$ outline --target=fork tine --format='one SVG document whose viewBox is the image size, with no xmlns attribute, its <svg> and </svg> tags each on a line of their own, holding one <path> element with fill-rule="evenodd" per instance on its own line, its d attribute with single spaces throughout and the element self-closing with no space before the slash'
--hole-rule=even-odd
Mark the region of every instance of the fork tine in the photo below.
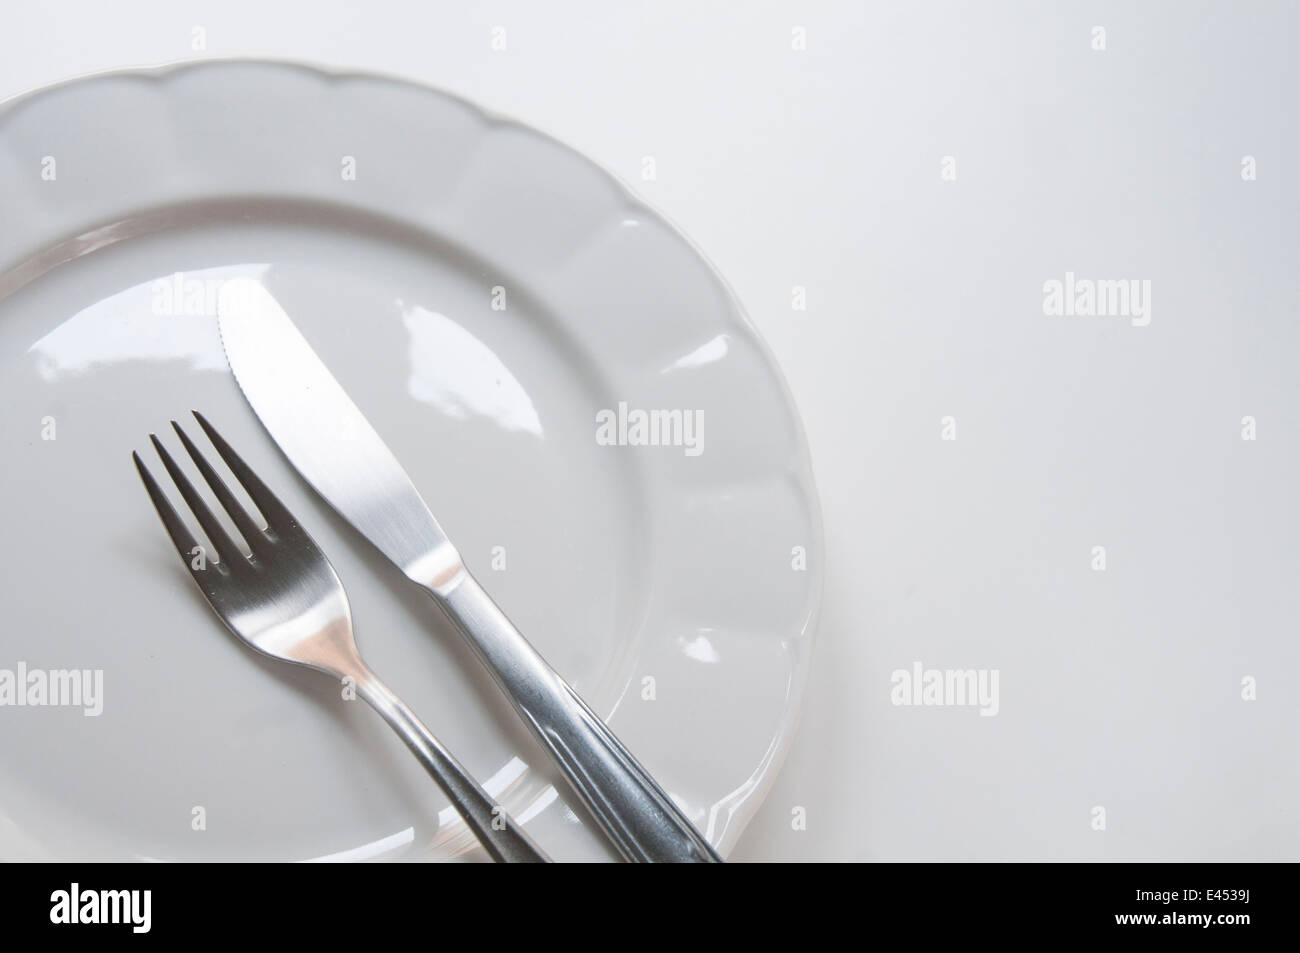
<svg viewBox="0 0 1300 953">
<path fill-rule="evenodd" d="M 257 524 L 229 489 L 224 481 L 176 421 L 170 421 L 187 452 L 224 509 L 229 515 L 246 541 L 254 552 L 265 549 L 265 538 L 262 527 Z"/>
<path fill-rule="evenodd" d="M 187 567 L 191 567 L 191 558 L 195 550 L 199 545 L 173 507 L 138 454 L 133 451 L 132 456 L 135 466 L 147 492 L 168 534 Z"/>
<path fill-rule="evenodd" d="M 272 492 L 220 435 L 201 413 L 195 410 L 193 414 L 214 447 L 267 521 L 269 531 L 284 530 L 296 524 L 296 520 Z"/>
<path fill-rule="evenodd" d="M 237 548 L 206 504 L 155 434 L 150 434 L 150 440 L 176 486 L 210 541 L 217 549 L 218 560 L 225 563 L 229 569 L 234 566 Z"/>
</svg>

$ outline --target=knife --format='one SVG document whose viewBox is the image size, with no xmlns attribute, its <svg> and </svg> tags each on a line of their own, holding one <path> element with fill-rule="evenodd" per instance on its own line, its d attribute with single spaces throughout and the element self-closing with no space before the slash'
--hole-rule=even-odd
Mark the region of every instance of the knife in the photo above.
<svg viewBox="0 0 1300 953">
<path fill-rule="evenodd" d="M 613 733 L 514 626 L 469 571 L 395 456 L 328 370 L 276 300 L 259 281 L 238 277 L 222 284 L 218 305 L 220 335 L 233 375 L 256 415 L 302 477 L 345 519 L 441 606 L 478 655 L 516 710 L 562 770 L 585 805 L 626 860 L 642 862 L 721 862 L 721 858 Z"/>
</svg>

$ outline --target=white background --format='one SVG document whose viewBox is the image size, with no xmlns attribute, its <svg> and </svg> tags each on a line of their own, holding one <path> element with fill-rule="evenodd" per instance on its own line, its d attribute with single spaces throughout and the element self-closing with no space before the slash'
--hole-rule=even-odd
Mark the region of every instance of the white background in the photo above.
<svg viewBox="0 0 1300 953">
<path fill-rule="evenodd" d="M 1300 677 L 1297 534 L 1297 261 L 1295 8 L 1283 3 L 516 3 L 4 2 L 0 23 L 0 98 L 91 71 L 213 56 L 260 55 L 383 71 L 441 87 L 550 133 L 619 175 L 695 240 L 726 277 L 780 359 L 808 430 L 826 525 L 826 599 L 802 724 L 782 774 L 735 855 L 739 859 L 1300 859 L 1297 681 Z M 890 674 L 920 661 L 928 667 L 998 669 L 1001 712 L 891 706 Z M 1151 280 L 1151 322 L 1043 315 L 1043 283 L 1070 271 L 1087 278 Z M 792 310 L 792 287 L 806 287 L 807 310 Z M 1257 419 L 1257 440 L 1240 439 L 1245 415 Z M 956 419 L 957 440 L 940 440 L 943 417 Z M 506 28 L 507 50 L 491 50 L 492 28 Z M 955 157 L 957 181 L 940 178 L 944 156 Z M 1245 155 L 1255 156 L 1258 179 L 1242 180 Z M 1106 571 L 1093 570 L 1093 546 L 1106 547 Z M 1257 700 L 1242 700 L 1244 677 L 1257 679 Z M 657 179 L 641 179 L 644 156 L 654 157 Z M 206 51 L 192 50 L 195 27 L 205 30 Z M 1095 26 L 1105 27 L 1105 50 L 1093 50 Z M 806 830 L 792 828 L 793 809 L 806 811 Z M 1106 809 L 1106 830 L 1094 830 L 1095 807 Z"/>
</svg>

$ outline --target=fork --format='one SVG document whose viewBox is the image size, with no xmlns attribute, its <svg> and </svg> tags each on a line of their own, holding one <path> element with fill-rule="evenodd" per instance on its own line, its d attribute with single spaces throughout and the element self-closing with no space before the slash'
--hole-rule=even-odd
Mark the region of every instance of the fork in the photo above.
<svg viewBox="0 0 1300 953">
<path fill-rule="evenodd" d="M 138 454 L 131 454 L 139 475 L 171 540 L 211 607 L 237 637 L 263 654 L 320 671 L 339 680 L 351 679 L 357 691 L 393 728 L 441 788 L 491 857 L 498 862 L 545 862 L 549 859 L 449 753 L 410 709 L 367 667 L 356 647 L 348 598 L 336 571 L 308 533 L 199 412 L 192 411 L 199 425 L 265 520 L 265 529 L 247 512 L 176 420 L 171 423 L 190 457 L 252 552 L 248 557 L 240 551 L 156 435 L 150 434 L 151 442 L 177 489 L 217 553 L 209 560 Z"/>
</svg>

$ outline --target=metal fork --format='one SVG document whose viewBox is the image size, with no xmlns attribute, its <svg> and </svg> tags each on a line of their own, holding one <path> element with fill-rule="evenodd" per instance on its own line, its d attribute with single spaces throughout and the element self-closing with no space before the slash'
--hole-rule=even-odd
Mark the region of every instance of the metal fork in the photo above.
<svg viewBox="0 0 1300 953">
<path fill-rule="evenodd" d="M 390 724 L 430 774 L 494 860 L 509 862 L 544 862 L 549 859 L 449 753 L 417 717 L 364 663 L 355 644 L 349 603 L 338 574 L 307 532 L 199 412 L 192 412 L 215 449 L 258 508 L 267 525 L 263 529 L 241 505 L 205 457 L 175 421 L 170 422 L 199 471 L 251 550 L 247 558 L 237 547 L 155 434 L 149 437 L 167 471 L 216 552 L 217 561 L 208 559 L 137 453 L 132 454 L 138 473 L 177 551 L 215 612 L 239 639 L 268 656 L 312 668 L 340 680 L 353 678 L 357 692 Z"/>
</svg>

